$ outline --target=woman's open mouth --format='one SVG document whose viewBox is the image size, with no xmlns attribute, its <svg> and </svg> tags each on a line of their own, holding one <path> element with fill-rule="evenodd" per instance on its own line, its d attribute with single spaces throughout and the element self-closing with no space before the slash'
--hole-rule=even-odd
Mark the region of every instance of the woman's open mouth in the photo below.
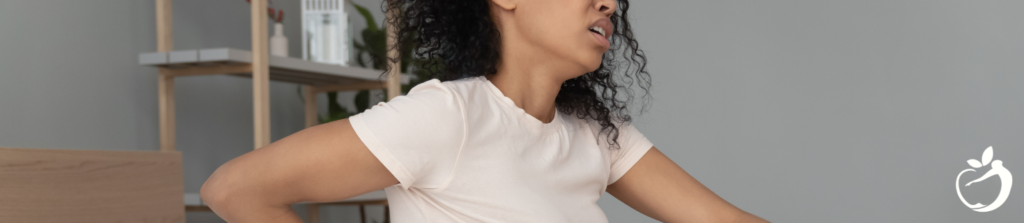
<svg viewBox="0 0 1024 223">
<path fill-rule="evenodd" d="M 603 46 L 606 50 L 610 48 L 610 44 L 609 39 L 613 30 L 612 24 L 609 18 L 601 18 L 591 24 L 588 29 L 597 40 L 599 44 Z"/>
<path fill-rule="evenodd" d="M 590 27 L 589 30 L 594 33 L 598 34 L 603 37 L 607 36 L 605 31 L 602 27 L 596 26 L 592 26 L 594 27 Z"/>
</svg>

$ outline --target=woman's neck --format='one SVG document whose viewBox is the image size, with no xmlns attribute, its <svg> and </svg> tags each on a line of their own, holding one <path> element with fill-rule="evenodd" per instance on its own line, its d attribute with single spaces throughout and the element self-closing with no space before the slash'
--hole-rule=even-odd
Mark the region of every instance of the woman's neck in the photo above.
<svg viewBox="0 0 1024 223">
<path fill-rule="evenodd" d="M 555 100 L 564 81 L 580 75 L 571 75 L 576 71 L 575 66 L 567 65 L 567 61 L 562 56 L 551 53 L 543 47 L 535 44 L 520 35 L 517 29 L 511 28 L 514 24 L 495 21 L 499 26 L 506 25 L 501 36 L 500 56 L 496 69 L 496 74 L 486 76 L 504 95 L 512 100 L 517 107 L 521 108 L 528 114 L 544 123 L 550 123 L 556 115 L 556 107 Z"/>
<path fill-rule="evenodd" d="M 556 97 L 564 80 L 559 80 L 555 78 L 557 75 L 548 74 L 541 69 L 531 66 L 499 66 L 496 74 L 487 76 L 487 77 L 504 95 L 512 100 L 517 107 L 521 108 L 528 114 L 545 123 L 550 123 L 554 118 L 556 113 L 555 102 Z"/>
</svg>

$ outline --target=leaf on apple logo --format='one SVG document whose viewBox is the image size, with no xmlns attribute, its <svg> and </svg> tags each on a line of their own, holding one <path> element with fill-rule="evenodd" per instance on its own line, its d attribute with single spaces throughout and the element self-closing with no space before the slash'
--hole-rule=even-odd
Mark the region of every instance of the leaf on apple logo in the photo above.
<svg viewBox="0 0 1024 223">
<path fill-rule="evenodd" d="M 986 166 L 987 165 L 992 161 L 993 157 L 993 150 L 992 146 L 991 146 L 984 150 L 982 157 L 982 166 Z"/>
<path fill-rule="evenodd" d="M 975 168 L 979 168 L 983 166 L 982 163 L 975 159 L 970 159 L 966 161 L 971 167 Z"/>
</svg>

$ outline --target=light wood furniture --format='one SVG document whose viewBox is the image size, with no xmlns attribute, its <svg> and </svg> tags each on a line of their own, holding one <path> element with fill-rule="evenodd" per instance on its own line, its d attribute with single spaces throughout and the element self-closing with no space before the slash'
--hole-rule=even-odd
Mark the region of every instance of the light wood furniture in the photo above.
<svg viewBox="0 0 1024 223">
<path fill-rule="evenodd" d="M 183 187 L 181 152 L 77 150 L 0 148 L 0 222 L 172 222 L 181 223 L 185 222 L 182 197 Z"/>
<path fill-rule="evenodd" d="M 286 57 L 271 56 L 268 61 L 270 74 L 269 80 L 297 83 L 313 87 L 319 92 L 379 89 L 385 87 L 385 82 L 376 81 L 382 71 L 353 67 L 344 67 L 336 65 L 317 63 L 294 58 Z M 152 52 L 139 54 L 139 64 L 164 68 L 174 77 L 219 74 L 224 74 L 245 77 L 251 77 L 251 52 L 246 50 L 227 48 L 213 48 L 209 49 L 187 50 L 179 50 L 168 52 Z"/>
<path fill-rule="evenodd" d="M 172 7 L 171 0 L 156 0 L 157 44 L 157 52 L 139 54 L 140 64 L 158 67 L 158 96 L 161 151 L 170 152 L 175 151 L 174 77 L 222 74 L 250 77 L 253 82 L 254 150 L 270 144 L 269 87 L 269 80 L 290 82 L 302 84 L 305 101 L 305 121 L 307 128 L 317 124 L 317 115 L 316 94 L 323 92 L 375 89 L 388 89 L 390 99 L 400 94 L 401 69 L 392 69 L 385 83 L 378 81 L 376 75 L 381 71 L 327 65 L 285 57 L 270 57 L 268 51 L 268 33 L 267 29 L 266 0 L 251 0 L 250 10 L 252 47 L 250 51 L 224 48 L 174 51 L 172 35 Z M 309 222 L 319 222 L 319 205 L 356 205 L 387 204 L 386 197 L 371 200 L 349 200 L 329 203 L 309 204 Z M 390 28 L 388 36 L 387 46 L 395 46 L 396 29 Z M 186 206 L 186 210 L 210 210 L 201 205 Z M 391 18 L 397 15 L 397 10 L 389 10 L 387 17 Z M 388 56 L 397 55 L 398 51 L 389 47 Z M 399 61 L 390 61 L 389 66 L 396 67 Z M 183 198 L 182 194 L 178 194 L 178 199 Z"/>
</svg>

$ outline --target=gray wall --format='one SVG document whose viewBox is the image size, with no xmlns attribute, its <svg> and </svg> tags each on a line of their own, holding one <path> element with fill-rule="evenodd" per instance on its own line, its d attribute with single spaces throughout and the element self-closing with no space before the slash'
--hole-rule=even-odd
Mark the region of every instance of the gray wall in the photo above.
<svg viewBox="0 0 1024 223">
<path fill-rule="evenodd" d="M 649 69 L 655 81 L 651 111 L 638 116 L 636 124 L 655 145 L 709 188 L 739 207 L 776 222 L 1006 222 L 1023 218 L 1024 202 L 1017 191 L 998 211 L 977 214 L 960 203 L 952 183 L 969 158 L 979 159 L 984 147 L 995 146 L 995 159 L 1003 160 L 1010 171 L 1024 173 L 1024 136 L 1024 25 L 1024 2 L 1018 1 L 779 1 L 635 1 L 632 8 L 634 28 L 650 60 Z M 158 150 L 155 69 L 136 65 L 136 53 L 156 50 L 153 1 L 105 0 L 75 1 L 0 1 L 0 147 L 123 150 Z M 251 149 L 251 81 L 229 76 L 183 77 L 177 80 L 178 148 L 183 153 L 186 192 L 195 192 L 217 166 Z M 248 5 L 242 0 L 174 0 L 174 36 L 176 49 L 219 47 L 249 48 Z M 272 139 L 279 139 L 302 128 L 302 104 L 294 84 L 272 82 Z M 286 28 L 292 56 L 300 56 L 298 1 L 274 0 L 274 6 L 286 9 Z M 599 202 L 612 222 L 655 222 L 607 195 Z M 982 204 L 994 198 L 999 181 L 993 178 L 966 189 L 965 194 Z M 332 207 L 322 210 L 328 222 L 358 222 L 356 208 Z M 188 213 L 188 222 L 222 222 L 210 213 Z M 379 0 L 355 0 L 376 10 Z M 371 216 L 380 216 L 380 208 L 371 208 Z M 352 17 L 359 31 L 363 19 Z"/>
<path fill-rule="evenodd" d="M 849 1 L 638 1 L 634 3 L 636 30 L 650 60 L 650 71 L 655 81 L 653 110 L 639 118 L 638 128 L 664 152 L 709 188 L 739 207 L 775 222 L 1020 222 L 1024 217 L 1024 189 L 1015 189 L 1003 207 L 988 213 L 976 213 L 961 204 L 953 186 L 957 173 L 968 167 L 966 159 L 980 159 L 983 148 L 995 146 L 995 159 L 1001 159 L 1012 173 L 1024 174 L 1024 74 L 1024 1 L 869 0 Z M 600 200 L 614 222 L 643 222 L 638 214 L 609 199 Z M 967 199 L 988 204 L 996 196 L 999 180 L 994 178 L 972 186 L 982 190 Z M 963 183 L 979 176 L 965 176 Z"/>
</svg>

